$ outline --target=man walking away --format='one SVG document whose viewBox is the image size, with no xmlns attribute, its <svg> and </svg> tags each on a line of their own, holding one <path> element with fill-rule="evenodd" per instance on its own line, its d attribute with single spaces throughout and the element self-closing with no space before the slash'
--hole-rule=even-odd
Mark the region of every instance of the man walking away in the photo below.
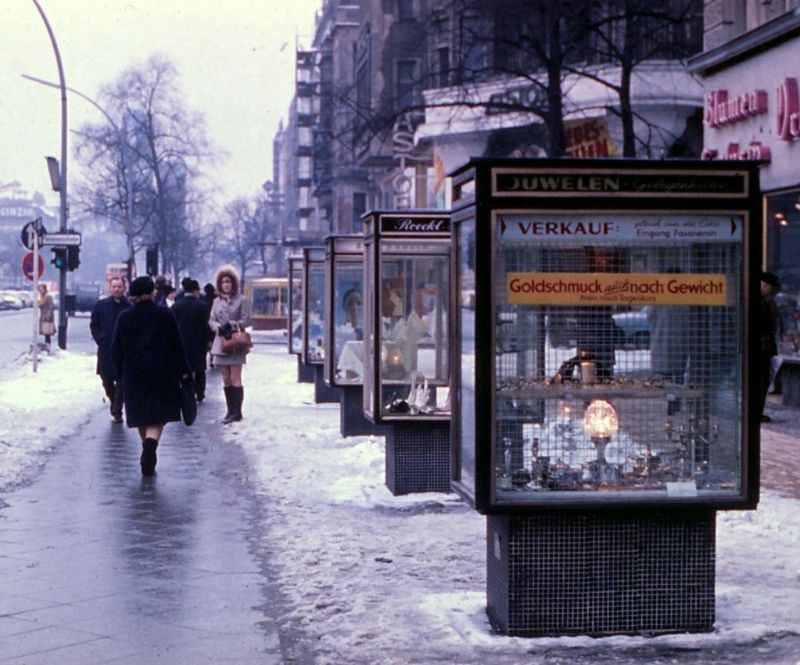
<svg viewBox="0 0 800 665">
<path fill-rule="evenodd" d="M 124 294 L 125 287 L 124 280 L 120 277 L 113 277 L 109 282 L 110 292 L 108 297 L 99 299 L 91 312 L 90 329 L 92 337 L 97 345 L 97 367 L 96 372 L 100 376 L 105 393 L 110 403 L 110 412 L 114 422 L 121 423 L 123 403 L 121 386 L 119 382 L 111 355 L 111 347 L 115 325 L 119 314 L 130 306 L 128 301 Z"/>
<path fill-rule="evenodd" d="M 171 310 L 175 317 L 183 346 L 187 356 L 187 363 L 193 375 L 197 401 L 201 402 L 205 397 L 206 374 L 206 360 L 207 342 L 209 335 L 208 312 L 204 303 L 199 299 L 200 287 L 198 281 L 186 277 L 183 281 L 184 296 L 174 304 Z"/>
</svg>

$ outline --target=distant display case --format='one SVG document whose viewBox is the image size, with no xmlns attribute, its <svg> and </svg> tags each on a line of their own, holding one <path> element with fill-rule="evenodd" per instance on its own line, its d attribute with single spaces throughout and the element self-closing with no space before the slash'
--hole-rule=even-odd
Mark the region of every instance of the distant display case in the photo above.
<svg viewBox="0 0 800 665">
<path fill-rule="evenodd" d="M 303 259 L 302 255 L 291 255 L 287 257 L 288 271 L 288 353 L 301 356 L 303 348 Z"/>
<path fill-rule="evenodd" d="M 327 329 L 325 336 L 325 382 L 330 385 L 362 385 L 364 373 L 363 354 L 364 322 L 363 310 L 364 248 L 363 235 L 335 235 L 325 238 L 325 321 Z"/>
<path fill-rule="evenodd" d="M 303 337 L 302 358 L 306 365 L 322 365 L 324 358 L 324 305 L 325 283 L 325 250 L 321 247 L 305 247 L 303 251 Z"/>
<path fill-rule="evenodd" d="M 474 160 L 453 174 L 453 299 L 458 305 L 451 359 L 454 366 L 453 487 L 483 513 L 534 512 L 546 507 L 620 508 L 658 504 L 715 508 L 751 508 L 758 501 L 758 443 L 760 414 L 748 411 L 757 346 L 758 282 L 762 230 L 757 167 L 751 163 L 609 160 Z"/>
<path fill-rule="evenodd" d="M 438 211 L 408 211 L 373 211 L 363 216 L 364 226 L 364 414 L 372 422 L 409 421 L 450 421 L 449 321 L 450 239 L 449 214 Z"/>
</svg>

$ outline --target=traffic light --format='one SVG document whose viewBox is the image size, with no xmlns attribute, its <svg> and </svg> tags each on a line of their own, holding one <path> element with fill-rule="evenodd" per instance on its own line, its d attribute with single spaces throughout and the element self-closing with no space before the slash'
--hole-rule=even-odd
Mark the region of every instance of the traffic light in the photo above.
<svg viewBox="0 0 800 665">
<path fill-rule="evenodd" d="M 67 265 L 67 249 L 64 247 L 53 247 L 52 250 L 53 255 L 50 262 L 54 265 L 57 270 L 61 271 L 66 269 Z"/>
<path fill-rule="evenodd" d="M 153 277 L 158 275 L 158 251 L 159 247 L 158 244 L 147 246 L 146 253 L 146 275 Z"/>
<path fill-rule="evenodd" d="M 66 247 L 66 260 L 67 270 L 72 271 L 76 270 L 80 264 L 80 246 L 76 245 Z"/>
</svg>

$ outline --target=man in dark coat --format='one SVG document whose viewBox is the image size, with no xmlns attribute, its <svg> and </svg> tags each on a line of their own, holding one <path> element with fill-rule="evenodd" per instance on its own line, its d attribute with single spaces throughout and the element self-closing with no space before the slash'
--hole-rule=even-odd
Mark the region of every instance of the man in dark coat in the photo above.
<svg viewBox="0 0 800 665">
<path fill-rule="evenodd" d="M 171 310 L 177 322 L 183 345 L 187 355 L 187 361 L 193 376 L 197 401 L 200 402 L 204 399 L 206 382 L 206 361 L 207 345 L 209 336 L 208 311 L 204 303 L 199 299 L 200 287 L 197 281 L 186 277 L 182 282 L 183 290 L 183 297 L 176 301 Z"/>
<path fill-rule="evenodd" d="M 168 309 L 157 306 L 154 301 L 155 287 L 150 277 L 139 277 L 132 283 L 130 293 L 133 306 L 120 314 L 115 330 L 111 351 L 117 374 L 121 378 L 127 425 L 138 429 L 142 442 L 142 456 L 140 460 L 143 475 L 153 475 L 156 463 L 156 449 L 165 423 L 181 419 L 181 407 L 180 388 L 181 378 L 189 373 L 186 358 L 175 319 Z"/>
<path fill-rule="evenodd" d="M 115 422 L 122 422 L 122 408 L 123 404 L 121 390 L 111 355 L 111 346 L 115 325 L 119 314 L 130 306 L 128 301 L 124 294 L 125 283 L 121 277 L 113 277 L 110 282 L 110 293 L 109 297 L 101 299 L 96 303 L 91 313 L 90 326 L 90 332 L 97 346 L 97 364 L 96 373 L 101 377 L 102 385 L 110 403 L 110 412 Z"/>
<path fill-rule="evenodd" d="M 778 313 L 774 295 L 779 291 L 780 285 L 779 278 L 772 272 L 762 272 L 760 278 L 760 289 L 761 297 L 759 305 L 759 356 L 757 360 L 755 375 L 756 383 L 753 413 L 759 417 L 761 422 L 771 422 L 771 418 L 763 412 L 771 379 L 772 359 L 778 353 L 776 338 Z"/>
</svg>

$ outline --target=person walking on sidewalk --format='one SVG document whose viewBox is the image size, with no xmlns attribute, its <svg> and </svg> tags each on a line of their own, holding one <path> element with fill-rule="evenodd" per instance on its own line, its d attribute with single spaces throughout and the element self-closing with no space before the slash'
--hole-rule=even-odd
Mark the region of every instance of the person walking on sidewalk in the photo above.
<svg viewBox="0 0 800 665">
<path fill-rule="evenodd" d="M 756 365 L 756 381 L 754 407 L 753 413 L 759 417 L 761 422 L 771 422 L 771 418 L 764 412 L 768 390 L 771 381 L 772 361 L 773 357 L 777 355 L 777 347 L 776 336 L 778 313 L 774 295 L 778 292 L 780 283 L 778 277 L 772 272 L 762 272 L 760 278 L 759 329 L 759 354 Z"/>
<path fill-rule="evenodd" d="M 206 357 L 209 334 L 208 311 L 204 303 L 199 300 L 200 286 L 196 280 L 185 277 L 182 281 L 183 296 L 175 302 L 171 310 L 176 320 L 186 354 L 189 367 L 192 372 L 196 398 L 198 402 L 202 402 L 205 396 L 206 376 Z"/>
<path fill-rule="evenodd" d="M 223 340 L 237 330 L 243 330 L 249 323 L 249 313 L 246 301 L 240 293 L 240 279 L 237 271 L 231 266 L 224 266 L 217 271 L 216 278 L 217 297 L 213 302 L 209 324 L 215 335 L 211 351 L 214 366 L 221 370 L 227 408 L 227 412 L 222 422 L 226 424 L 242 420 L 242 407 L 244 395 L 242 380 L 242 367 L 246 360 L 246 352 L 238 353 L 226 353 L 223 349 Z"/>
<path fill-rule="evenodd" d="M 203 293 L 199 296 L 199 300 L 207 307 L 207 322 L 210 318 L 210 314 L 213 303 L 217 295 L 214 286 L 210 283 L 206 283 L 203 289 Z M 213 357 L 210 353 L 215 335 L 214 331 L 209 326 L 209 336 L 207 344 L 207 352 L 209 356 L 209 364 L 211 368 L 214 368 Z"/>
<path fill-rule="evenodd" d="M 189 372 L 176 321 L 170 311 L 155 304 L 155 284 L 149 276 L 136 278 L 131 285 L 130 294 L 133 306 L 119 315 L 112 343 L 112 356 L 118 374 L 121 378 L 127 425 L 138 430 L 142 443 L 140 462 L 142 475 L 153 476 L 157 462 L 156 451 L 165 423 L 181 420 L 180 386 L 182 377 L 187 376 Z"/>
<path fill-rule="evenodd" d="M 47 349 L 49 353 L 51 346 L 51 337 L 56 333 L 55 320 L 55 305 L 52 297 L 48 292 L 47 284 L 39 284 L 38 290 L 39 292 L 38 300 L 39 316 L 39 333 L 44 336 Z"/>
<path fill-rule="evenodd" d="M 111 355 L 111 346 L 115 327 L 118 316 L 131 305 L 124 295 L 125 283 L 121 277 L 113 277 L 109 282 L 110 293 L 108 297 L 100 299 L 92 309 L 90 323 L 90 332 L 97 346 L 97 357 L 96 372 L 100 377 L 106 395 L 110 403 L 110 412 L 114 422 L 121 423 L 123 405 L 121 388 Z"/>
</svg>

